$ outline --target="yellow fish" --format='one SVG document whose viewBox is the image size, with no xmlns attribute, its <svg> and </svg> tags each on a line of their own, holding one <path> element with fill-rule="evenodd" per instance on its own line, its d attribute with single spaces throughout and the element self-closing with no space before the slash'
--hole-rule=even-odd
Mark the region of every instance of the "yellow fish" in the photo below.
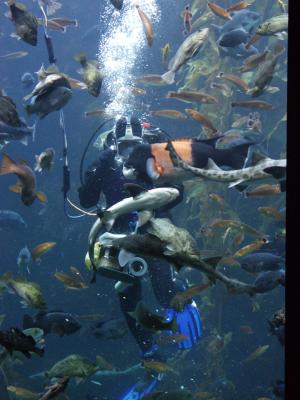
<svg viewBox="0 0 300 400">
<path fill-rule="evenodd" d="M 27 389 L 13 386 L 7 386 L 6 389 L 10 392 L 14 393 L 15 396 L 23 399 L 32 400 L 39 399 L 41 394 L 33 392 Z"/>
<path fill-rule="evenodd" d="M 56 244 L 56 242 L 43 242 L 34 248 L 31 252 L 32 257 L 35 262 L 42 254 L 43 254 L 47 252 L 53 248 Z"/>
<path fill-rule="evenodd" d="M 260 346 L 253 352 L 244 360 L 243 359 L 242 363 L 247 363 L 251 361 L 253 361 L 259 357 L 264 353 L 267 351 L 270 346 L 268 345 L 262 345 L 264 346 Z"/>
<path fill-rule="evenodd" d="M 172 372 L 178 375 L 178 372 L 176 371 L 171 367 L 165 363 L 153 360 L 144 360 L 143 363 L 143 367 L 150 370 L 153 370 L 159 373 L 166 372 Z"/>
<path fill-rule="evenodd" d="M 170 52 L 171 48 L 170 43 L 166 43 L 164 47 L 161 49 L 162 53 L 162 63 L 165 64 L 166 64 L 169 52 Z"/>
</svg>

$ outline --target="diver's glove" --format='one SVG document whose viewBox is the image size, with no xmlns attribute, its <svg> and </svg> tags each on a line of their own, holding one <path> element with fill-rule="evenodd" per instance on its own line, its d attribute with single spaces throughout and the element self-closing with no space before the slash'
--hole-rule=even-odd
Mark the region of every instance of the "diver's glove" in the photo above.
<svg viewBox="0 0 300 400">
<path fill-rule="evenodd" d="M 201 319 L 200 314 L 195 302 L 187 304 L 181 312 L 177 312 L 171 308 L 167 309 L 167 315 L 166 317 L 167 321 L 171 321 L 174 318 L 176 318 L 178 329 L 178 333 L 182 335 L 187 336 L 187 339 L 178 343 L 179 349 L 187 349 L 192 347 L 200 338 L 202 333 L 201 324 Z"/>
</svg>

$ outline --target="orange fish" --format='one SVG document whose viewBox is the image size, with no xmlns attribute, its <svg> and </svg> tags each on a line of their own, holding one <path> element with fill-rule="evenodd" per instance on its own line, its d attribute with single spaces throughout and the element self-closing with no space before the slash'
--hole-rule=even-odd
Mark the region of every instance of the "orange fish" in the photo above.
<svg viewBox="0 0 300 400">
<path fill-rule="evenodd" d="M 241 2 L 236 3 L 229 7 L 227 9 L 228 12 L 238 11 L 243 9 L 247 8 L 250 4 L 244 1 L 239 1 Z"/>
<path fill-rule="evenodd" d="M 219 6 L 216 4 L 208 2 L 208 6 L 214 14 L 224 19 L 232 19 L 229 12 L 225 9 L 223 7 Z"/>
<path fill-rule="evenodd" d="M 43 242 L 35 247 L 31 252 L 32 257 L 35 262 L 42 254 L 44 254 L 52 249 L 56 244 L 56 242 Z"/>
<path fill-rule="evenodd" d="M 62 31 L 60 32 L 64 33 L 66 32 L 66 28 L 62 25 L 56 22 L 51 20 L 47 20 L 47 28 L 57 31 Z M 43 26 L 44 25 L 45 27 L 45 22 L 43 18 L 38 18 L 38 24 Z"/>
<path fill-rule="evenodd" d="M 221 78 L 227 80 L 240 88 L 241 88 L 246 94 L 249 89 L 249 87 L 247 83 L 243 80 L 237 76 L 232 74 L 225 74 L 224 72 L 220 72 L 217 77 L 217 78 Z"/>
<path fill-rule="evenodd" d="M 10 186 L 9 189 L 10 191 L 21 194 L 22 203 L 28 206 L 32 205 L 35 199 L 37 198 L 43 203 L 47 202 L 47 196 L 42 192 L 36 192 L 36 178 L 33 170 L 29 167 L 25 161 L 22 161 L 17 164 L 6 154 L 4 154 L 0 168 L 0 176 L 9 174 L 13 174 L 17 175 L 19 180 L 14 186 Z"/>
<path fill-rule="evenodd" d="M 151 47 L 153 43 L 154 38 L 154 34 L 152 24 L 148 16 L 140 9 L 139 5 L 136 5 L 136 7 L 142 22 L 144 27 L 148 44 Z"/>
<path fill-rule="evenodd" d="M 285 217 L 285 215 L 274 208 L 272 207 L 258 207 L 258 211 L 263 214 L 269 217 L 273 218 L 278 221 L 283 220 Z"/>
<path fill-rule="evenodd" d="M 192 29 L 192 16 L 193 16 L 190 10 L 190 7 L 188 6 L 187 5 L 181 15 L 183 17 L 184 29 L 184 34 L 191 33 Z"/>
<path fill-rule="evenodd" d="M 254 333 L 253 330 L 250 326 L 246 325 L 241 325 L 239 329 L 241 333 L 248 335 L 250 335 Z"/>
<path fill-rule="evenodd" d="M 217 131 L 213 124 L 209 119 L 208 117 L 207 117 L 203 114 L 195 110 L 188 108 L 184 110 L 189 115 L 196 121 L 200 123 L 204 126 L 210 130 L 214 133 L 218 132 Z"/>
<path fill-rule="evenodd" d="M 248 197 L 257 197 L 268 196 L 277 194 L 281 193 L 280 185 L 278 184 L 265 184 L 258 186 L 251 190 L 245 192 L 245 196 Z"/>
</svg>

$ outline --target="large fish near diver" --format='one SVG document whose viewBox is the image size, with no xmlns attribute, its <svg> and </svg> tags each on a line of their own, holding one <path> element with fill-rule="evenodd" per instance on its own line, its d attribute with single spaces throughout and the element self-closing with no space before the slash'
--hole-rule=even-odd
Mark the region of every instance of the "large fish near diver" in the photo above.
<svg viewBox="0 0 300 400">
<path fill-rule="evenodd" d="M 138 216 L 138 222 L 137 227 L 141 226 L 147 222 L 152 216 L 153 210 L 160 208 L 176 200 L 180 194 L 178 189 L 169 187 L 162 187 L 149 190 L 145 189 L 140 186 L 135 184 L 128 183 L 123 186 L 132 196 L 123 199 L 110 207 L 106 210 L 98 213 L 98 218 L 90 230 L 88 241 L 89 245 L 89 256 L 93 266 L 94 272 L 93 283 L 95 280 L 96 267 L 94 263 L 94 244 L 104 224 L 109 231 L 112 227 L 117 217 L 128 214 L 134 211 L 139 211 Z"/>
<path fill-rule="evenodd" d="M 168 84 L 174 83 L 175 79 L 175 74 L 188 60 L 197 55 L 200 49 L 208 36 L 209 30 L 208 28 L 204 28 L 188 36 L 180 46 L 177 51 L 174 57 L 170 61 L 168 65 L 168 71 L 160 77 Z"/>
<path fill-rule="evenodd" d="M 226 171 L 219 168 L 212 159 L 209 158 L 206 168 L 197 168 L 193 167 L 180 158 L 175 149 L 171 141 L 169 141 L 166 148 L 170 153 L 171 158 L 174 165 L 190 172 L 197 176 L 215 181 L 224 182 L 228 182 L 230 187 L 239 186 L 241 189 L 246 187 L 250 182 L 258 180 L 274 178 L 278 180 L 284 190 L 286 171 L 286 159 L 271 159 L 262 155 L 257 154 L 253 155 L 254 161 L 254 165 L 242 169 Z"/>
<path fill-rule="evenodd" d="M 183 180 L 191 177 L 191 173 L 180 168 L 175 168 L 170 157 L 170 155 L 166 148 L 167 143 L 156 143 L 152 144 L 139 144 L 135 146 L 125 163 L 123 167 L 123 174 L 128 179 L 134 179 L 138 177 L 147 182 L 165 182 Z M 238 169 L 243 167 L 248 154 L 249 146 L 256 142 L 250 140 L 243 144 L 226 149 L 217 149 L 215 145 L 218 139 L 224 136 L 217 136 L 213 138 L 204 140 L 196 139 L 177 139 L 172 142 L 177 152 L 184 161 L 190 165 L 197 168 L 205 168 L 210 157 L 218 166 L 226 166 L 234 169 Z"/>
</svg>

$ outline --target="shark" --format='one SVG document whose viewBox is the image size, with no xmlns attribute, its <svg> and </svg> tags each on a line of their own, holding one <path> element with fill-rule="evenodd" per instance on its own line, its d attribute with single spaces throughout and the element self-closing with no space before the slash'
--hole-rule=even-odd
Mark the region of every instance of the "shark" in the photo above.
<svg viewBox="0 0 300 400">
<path fill-rule="evenodd" d="M 259 180 L 267 180 L 274 179 L 279 181 L 281 189 L 281 191 L 285 191 L 285 183 L 287 160 L 285 159 L 272 159 L 258 153 L 253 153 L 252 166 L 247 167 L 236 170 L 223 170 L 217 166 L 213 160 L 209 158 L 205 168 L 197 168 L 190 165 L 182 160 L 177 153 L 170 139 L 165 149 L 169 151 L 171 160 L 175 167 L 181 168 L 192 173 L 196 176 L 215 181 L 229 183 L 229 188 L 234 187 L 243 191 L 248 185 L 251 182 Z"/>
</svg>

